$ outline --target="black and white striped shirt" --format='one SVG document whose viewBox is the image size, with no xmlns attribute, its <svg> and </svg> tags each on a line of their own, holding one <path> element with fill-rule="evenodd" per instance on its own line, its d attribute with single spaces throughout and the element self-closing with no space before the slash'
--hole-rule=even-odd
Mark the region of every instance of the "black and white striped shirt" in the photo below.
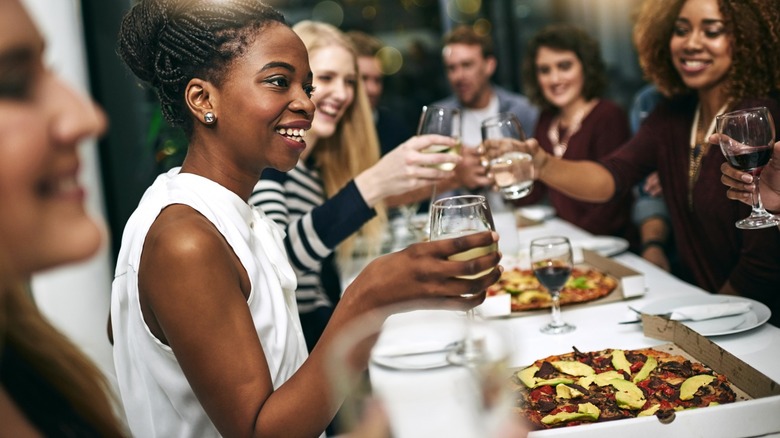
<svg viewBox="0 0 780 438">
<path fill-rule="evenodd" d="M 330 199 L 325 200 L 324 187 L 318 170 L 310 167 L 309 163 L 299 162 L 294 169 L 286 173 L 270 169 L 265 170 L 250 199 L 250 204 L 260 207 L 273 220 L 286 230 L 285 245 L 291 263 L 297 275 L 298 285 L 296 293 L 299 313 L 309 313 L 320 307 L 333 305 L 323 284 L 323 263 L 330 262 L 331 258 L 326 261 L 336 246 L 375 216 L 375 211 L 366 204 L 353 180 Z"/>
</svg>

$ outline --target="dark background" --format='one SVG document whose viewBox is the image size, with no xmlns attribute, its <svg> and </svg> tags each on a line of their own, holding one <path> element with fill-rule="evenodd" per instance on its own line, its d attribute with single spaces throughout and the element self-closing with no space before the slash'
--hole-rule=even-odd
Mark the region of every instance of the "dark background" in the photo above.
<svg viewBox="0 0 780 438">
<path fill-rule="evenodd" d="M 322 0 L 266 0 L 283 11 L 290 24 L 306 19 L 330 22 L 343 30 L 361 30 L 376 36 L 400 53 L 403 61 L 398 71 L 386 78 L 382 104 L 402 115 L 413 131 L 421 106 L 448 95 L 449 91 L 441 60 L 441 36 L 455 25 L 462 23 L 472 24 L 489 31 L 494 40 L 498 61 L 494 82 L 516 92 L 522 92 L 520 67 L 527 41 L 542 27 L 553 22 L 567 22 L 579 25 L 600 41 L 610 80 L 607 96 L 627 109 L 635 92 L 644 84 L 631 40 L 632 17 L 641 0 Z M 99 151 L 107 215 L 112 238 L 112 254 L 116 255 L 125 223 L 155 176 L 180 162 L 186 142 L 178 131 L 168 128 L 160 118 L 153 94 L 139 86 L 116 54 L 116 37 L 122 16 L 134 3 L 130 0 L 82 0 L 92 94 L 105 109 L 111 121 L 110 129 L 101 142 Z"/>
</svg>

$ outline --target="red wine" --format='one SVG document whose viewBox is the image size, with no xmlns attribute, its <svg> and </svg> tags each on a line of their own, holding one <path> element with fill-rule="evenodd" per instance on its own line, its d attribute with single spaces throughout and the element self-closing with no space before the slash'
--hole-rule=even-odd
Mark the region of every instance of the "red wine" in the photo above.
<svg viewBox="0 0 780 438">
<path fill-rule="evenodd" d="M 755 149 L 747 153 L 731 155 L 730 153 L 725 155 L 729 163 L 736 168 L 743 171 L 750 171 L 765 166 L 768 162 L 772 154 L 772 150 L 769 146 L 765 148 Z"/>
<path fill-rule="evenodd" d="M 565 284 L 571 273 L 571 267 L 565 266 L 544 266 L 535 268 L 534 271 L 535 275 L 540 282 L 544 286 L 549 290 L 560 290 Z"/>
</svg>

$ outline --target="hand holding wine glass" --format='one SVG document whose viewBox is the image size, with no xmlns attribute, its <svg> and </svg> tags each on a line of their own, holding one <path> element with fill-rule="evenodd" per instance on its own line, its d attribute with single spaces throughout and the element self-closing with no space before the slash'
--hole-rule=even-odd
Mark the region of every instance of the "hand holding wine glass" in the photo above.
<svg viewBox="0 0 780 438">
<path fill-rule="evenodd" d="M 519 142 L 524 141 L 526 137 L 519 121 L 513 113 L 499 113 L 498 115 L 484 120 L 481 125 L 481 129 L 483 142 L 481 146 L 484 153 L 484 164 L 495 180 L 495 185 L 505 199 L 521 199 L 532 192 L 534 173 L 532 155 L 521 151 Z"/>
<path fill-rule="evenodd" d="M 765 210 L 762 205 L 758 188 L 761 171 L 771 158 L 775 137 L 775 127 L 770 113 L 766 107 L 759 107 L 725 113 L 716 117 L 718 139 L 722 152 L 729 163 L 735 168 L 753 174 L 755 187 L 752 194 L 752 210 L 750 216 L 737 222 L 736 227 L 744 229 L 759 229 L 780 225 L 780 219 Z"/>
<path fill-rule="evenodd" d="M 530 248 L 531 265 L 536 277 L 543 286 L 548 289 L 552 299 L 552 321 L 541 328 L 542 332 L 548 334 L 559 334 L 568 333 L 576 329 L 576 327 L 563 321 L 561 317 L 560 302 L 560 292 L 570 276 L 573 266 L 573 258 L 571 245 L 567 237 L 553 236 L 532 240 Z"/>
<path fill-rule="evenodd" d="M 495 228 L 487 201 L 484 196 L 474 195 L 463 195 L 443 198 L 434 202 L 431 207 L 431 216 L 430 239 L 435 240 L 447 239 L 484 231 L 494 231 Z M 480 340 L 473 337 L 471 332 L 467 332 L 466 337 L 460 347 L 452 352 L 449 357 L 450 361 L 457 364 L 471 364 L 479 362 L 482 357 L 481 351 L 483 347 Z M 497 245 L 494 243 L 487 246 L 473 248 L 458 254 L 450 256 L 449 260 L 466 261 L 497 251 Z M 468 280 L 482 277 L 493 269 L 489 269 L 474 275 L 458 277 Z M 468 320 L 473 320 L 473 309 L 468 309 L 467 314 Z"/>
<path fill-rule="evenodd" d="M 432 134 L 437 134 L 451 137 L 457 141 L 456 146 L 442 145 L 433 145 L 422 151 L 429 153 L 446 153 L 456 156 L 460 156 L 461 124 L 461 111 L 457 108 L 453 108 L 437 106 L 423 106 L 418 127 L 417 135 Z M 456 164 L 453 161 L 436 165 L 439 169 L 448 171 L 454 169 Z"/>
</svg>

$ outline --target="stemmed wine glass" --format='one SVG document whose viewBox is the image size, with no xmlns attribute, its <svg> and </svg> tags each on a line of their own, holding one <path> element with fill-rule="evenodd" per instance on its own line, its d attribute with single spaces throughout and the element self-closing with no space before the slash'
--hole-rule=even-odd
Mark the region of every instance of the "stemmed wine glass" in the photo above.
<svg viewBox="0 0 780 438">
<path fill-rule="evenodd" d="M 719 142 L 722 152 L 727 160 L 733 167 L 752 174 L 754 178 L 754 189 L 752 195 L 752 210 L 750 216 L 735 223 L 737 227 L 743 229 L 756 229 L 772 227 L 779 225 L 780 220 L 764 209 L 762 205 L 759 193 L 759 180 L 761 171 L 768 162 L 772 154 L 772 148 L 775 137 L 775 128 L 771 114 L 764 106 L 725 113 L 716 117 L 716 123 Z"/>
<path fill-rule="evenodd" d="M 493 175 L 496 187 L 505 199 L 513 200 L 525 197 L 532 192 L 534 174 L 531 155 L 520 150 L 518 142 L 526 140 L 526 136 L 519 121 L 513 113 L 499 113 L 498 115 L 485 119 L 481 125 L 482 139 L 483 163 Z"/>
<path fill-rule="evenodd" d="M 576 327 L 563 321 L 561 317 L 560 302 L 560 291 L 570 277 L 573 265 L 572 247 L 568 238 L 560 236 L 552 236 L 533 240 L 530 245 L 531 266 L 536 277 L 543 286 L 548 289 L 552 299 L 552 321 L 541 328 L 541 332 L 548 334 L 559 334 L 568 333 L 576 329 Z"/>
<path fill-rule="evenodd" d="M 461 109 L 438 106 L 423 106 L 418 126 L 417 135 L 433 134 L 437 134 L 454 138 L 458 143 L 453 147 L 446 145 L 432 145 L 422 151 L 426 153 L 447 153 L 456 156 L 460 154 L 461 141 Z M 454 169 L 456 163 L 450 162 L 434 165 L 440 169 L 448 171 Z"/>
<path fill-rule="evenodd" d="M 480 195 L 462 195 L 443 198 L 432 203 L 431 210 L 430 240 L 438 240 L 458 237 L 479 232 L 496 230 L 486 198 Z M 467 331 L 463 344 L 452 352 L 449 358 L 453 363 L 460 364 L 479 361 L 481 348 L 479 340 L 471 336 L 471 332 Z M 475 248 L 450 256 L 450 260 L 465 261 L 496 251 L 498 246 L 494 243 L 487 246 Z M 474 275 L 459 277 L 473 280 L 489 273 L 490 269 Z M 469 309 L 466 314 L 468 319 L 473 320 L 473 309 Z"/>
<path fill-rule="evenodd" d="M 438 106 L 433 105 L 429 106 L 423 106 L 418 126 L 417 135 L 435 134 L 452 137 L 457 142 L 455 146 L 437 145 L 430 146 L 422 151 L 425 153 L 445 153 L 457 156 L 460 155 L 462 132 L 462 127 L 461 110 L 457 108 Z M 434 166 L 442 170 L 448 171 L 454 169 L 456 163 L 450 162 L 438 164 Z M 433 203 L 437 195 L 437 187 L 435 183 L 432 186 L 432 190 L 430 202 Z"/>
</svg>

